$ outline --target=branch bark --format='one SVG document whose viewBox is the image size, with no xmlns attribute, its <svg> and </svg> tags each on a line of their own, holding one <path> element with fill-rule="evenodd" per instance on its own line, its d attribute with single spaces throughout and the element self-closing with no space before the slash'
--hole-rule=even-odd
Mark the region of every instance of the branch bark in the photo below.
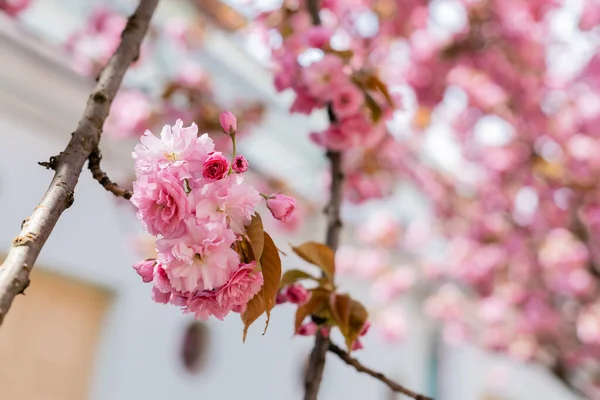
<svg viewBox="0 0 600 400">
<path fill-rule="evenodd" d="M 159 0 L 140 0 L 138 7 L 129 19 L 121 37 L 121 43 L 99 76 L 87 102 L 83 115 L 65 150 L 42 165 L 49 169 L 55 170 L 55 174 L 44 196 L 29 218 L 23 221 L 20 234 L 13 240 L 11 248 L 4 262 L 0 267 L 0 323 L 1 325 L 16 295 L 23 293 L 29 284 L 29 276 L 33 266 L 41 250 L 61 215 L 74 202 L 74 191 L 85 162 L 97 147 L 100 140 L 103 123 L 108 115 L 110 106 L 120 86 L 124 75 L 130 64 L 138 58 L 141 43 L 148 29 L 151 18 Z"/>
<path fill-rule="evenodd" d="M 375 371 L 362 365 L 357 359 L 353 358 L 345 351 L 329 341 L 328 350 L 336 355 L 347 364 L 355 368 L 359 372 L 365 373 L 387 385 L 392 391 L 403 394 L 416 400 L 433 400 L 432 398 L 416 393 L 391 380 L 381 373 Z"/>
</svg>

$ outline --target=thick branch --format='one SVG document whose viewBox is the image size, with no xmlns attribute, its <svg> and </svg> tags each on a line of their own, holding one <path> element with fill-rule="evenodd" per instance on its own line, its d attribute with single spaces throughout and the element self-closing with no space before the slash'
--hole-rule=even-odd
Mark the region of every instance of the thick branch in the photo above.
<svg viewBox="0 0 600 400">
<path fill-rule="evenodd" d="M 406 388 L 391 380 L 381 373 L 372 370 L 362 365 L 359 361 L 352 357 L 346 352 L 331 342 L 328 345 L 328 350 L 336 355 L 347 364 L 355 368 L 359 372 L 365 373 L 387 385 L 392 391 L 403 394 L 416 400 L 433 400 L 432 398 L 416 393 Z"/>
<path fill-rule="evenodd" d="M 122 197 L 128 200 L 132 197 L 133 193 L 129 190 L 124 189 L 120 187 L 116 183 L 112 182 L 105 172 L 101 168 L 100 164 L 102 157 L 100 150 L 96 147 L 89 156 L 88 160 L 88 167 L 92 173 L 94 179 L 98 181 L 105 189 L 113 194 L 118 197 Z"/>
<path fill-rule="evenodd" d="M 23 222 L 21 233 L 14 240 L 11 248 L 4 262 L 0 267 L 0 324 L 2 323 L 16 295 L 22 293 L 29 284 L 29 274 L 41 250 L 61 215 L 73 202 L 74 191 L 84 165 L 90 154 L 98 146 L 104 121 L 108 115 L 110 106 L 120 86 L 123 77 L 130 64 L 138 57 L 141 43 L 145 35 L 158 0 L 140 0 L 138 7 L 129 20 L 122 34 L 121 43 L 99 76 L 89 98 L 83 115 L 65 150 L 42 165 L 55 170 L 55 174 L 44 196 L 29 218 Z"/>
</svg>

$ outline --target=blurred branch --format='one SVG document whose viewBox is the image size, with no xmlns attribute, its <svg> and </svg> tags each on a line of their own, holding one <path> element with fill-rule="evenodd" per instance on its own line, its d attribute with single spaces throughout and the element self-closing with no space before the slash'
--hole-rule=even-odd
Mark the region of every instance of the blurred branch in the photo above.
<svg viewBox="0 0 600 400">
<path fill-rule="evenodd" d="M 338 246 L 341 228 L 340 209 L 342 198 L 342 190 L 344 177 L 342 169 L 342 155 L 340 152 L 328 151 L 327 156 L 330 162 L 331 179 L 330 196 L 330 200 L 325 210 L 327 217 L 328 223 L 326 239 L 326 244 L 335 251 Z M 326 358 L 326 353 L 328 348 L 329 340 L 320 330 L 316 333 L 315 344 L 310 356 L 308 369 L 305 379 L 305 393 L 304 400 L 316 400 L 322 379 Z M 312 21 L 313 25 L 321 25 L 320 15 L 319 17 L 320 0 L 307 0 L 306 5 Z M 331 123 L 336 123 L 336 118 L 330 104 L 328 107 L 328 115 Z"/>
<path fill-rule="evenodd" d="M 100 150 L 96 147 L 89 156 L 88 160 L 88 167 L 92 173 L 94 179 L 98 181 L 105 189 L 113 194 L 118 197 L 122 197 L 127 200 L 131 199 L 132 195 L 133 195 L 132 191 L 124 189 L 120 187 L 116 183 L 112 182 L 105 172 L 101 168 L 100 164 L 102 157 Z"/>
<path fill-rule="evenodd" d="M 41 250 L 63 212 L 72 205 L 74 198 L 74 191 L 85 162 L 97 147 L 100 140 L 102 127 L 109 112 L 110 106 L 120 86 L 124 75 L 130 64 L 138 58 L 141 43 L 147 31 L 158 0 L 140 0 L 138 7 L 129 19 L 121 36 L 121 43 L 100 74 L 87 102 L 83 115 L 65 150 L 58 155 L 51 158 L 49 162 L 43 164 L 46 168 L 55 170 L 55 174 L 44 196 L 29 218 L 23 221 L 20 234 L 13 240 L 11 248 L 4 262 L 0 267 L 0 324 L 2 323 L 16 295 L 23 293 L 29 284 L 29 274 Z"/>
<path fill-rule="evenodd" d="M 432 398 L 413 392 L 406 388 L 391 380 L 381 373 L 372 370 L 362 365 L 359 361 L 352 357 L 346 352 L 334 344 L 330 342 L 328 346 L 328 350 L 336 355 L 347 364 L 355 368 L 359 372 L 365 373 L 380 381 L 389 387 L 392 391 L 403 394 L 416 400 L 433 400 Z"/>
<path fill-rule="evenodd" d="M 581 390 L 577 388 L 569 378 L 569 374 L 566 366 L 562 360 L 559 357 L 554 365 L 551 369 L 551 371 L 555 377 L 559 381 L 570 391 L 574 394 L 583 397 L 587 397 Z"/>
</svg>

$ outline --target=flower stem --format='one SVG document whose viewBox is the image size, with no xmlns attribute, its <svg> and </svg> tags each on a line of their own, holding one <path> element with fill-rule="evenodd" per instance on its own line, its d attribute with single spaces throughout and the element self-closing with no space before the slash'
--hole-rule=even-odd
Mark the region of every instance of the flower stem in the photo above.
<svg viewBox="0 0 600 400">
<path fill-rule="evenodd" d="M 236 154 L 236 139 L 235 132 L 234 132 L 229 136 L 231 137 L 233 149 L 232 150 L 232 156 L 229 168 L 228 174 L 231 174 L 233 171 L 233 165 L 235 160 Z"/>
</svg>

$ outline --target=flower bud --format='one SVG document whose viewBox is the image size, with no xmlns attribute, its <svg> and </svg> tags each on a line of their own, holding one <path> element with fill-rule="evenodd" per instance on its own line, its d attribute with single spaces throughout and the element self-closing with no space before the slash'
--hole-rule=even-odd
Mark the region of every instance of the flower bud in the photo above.
<svg viewBox="0 0 600 400">
<path fill-rule="evenodd" d="M 317 331 L 317 325 L 312 322 L 301 325 L 298 330 L 297 334 L 303 336 L 310 336 L 314 335 Z"/>
<path fill-rule="evenodd" d="M 237 173 L 242 173 L 247 171 L 248 169 L 248 162 L 245 158 L 244 156 L 238 155 L 240 156 L 236 156 L 233 162 L 232 169 Z"/>
<path fill-rule="evenodd" d="M 235 116 L 230 112 L 229 111 L 225 111 L 220 113 L 219 119 L 222 130 L 227 134 L 232 134 L 236 132 L 237 130 L 237 120 Z"/>
<path fill-rule="evenodd" d="M 308 299 L 309 295 L 308 291 L 302 286 L 298 284 L 293 284 L 288 286 L 285 293 L 289 302 L 295 304 L 301 304 L 305 303 Z"/>
<path fill-rule="evenodd" d="M 276 194 L 271 196 L 267 200 L 267 206 L 274 218 L 283 222 L 288 222 L 291 218 L 296 207 L 296 202 L 294 198 L 280 194 Z"/>
</svg>

